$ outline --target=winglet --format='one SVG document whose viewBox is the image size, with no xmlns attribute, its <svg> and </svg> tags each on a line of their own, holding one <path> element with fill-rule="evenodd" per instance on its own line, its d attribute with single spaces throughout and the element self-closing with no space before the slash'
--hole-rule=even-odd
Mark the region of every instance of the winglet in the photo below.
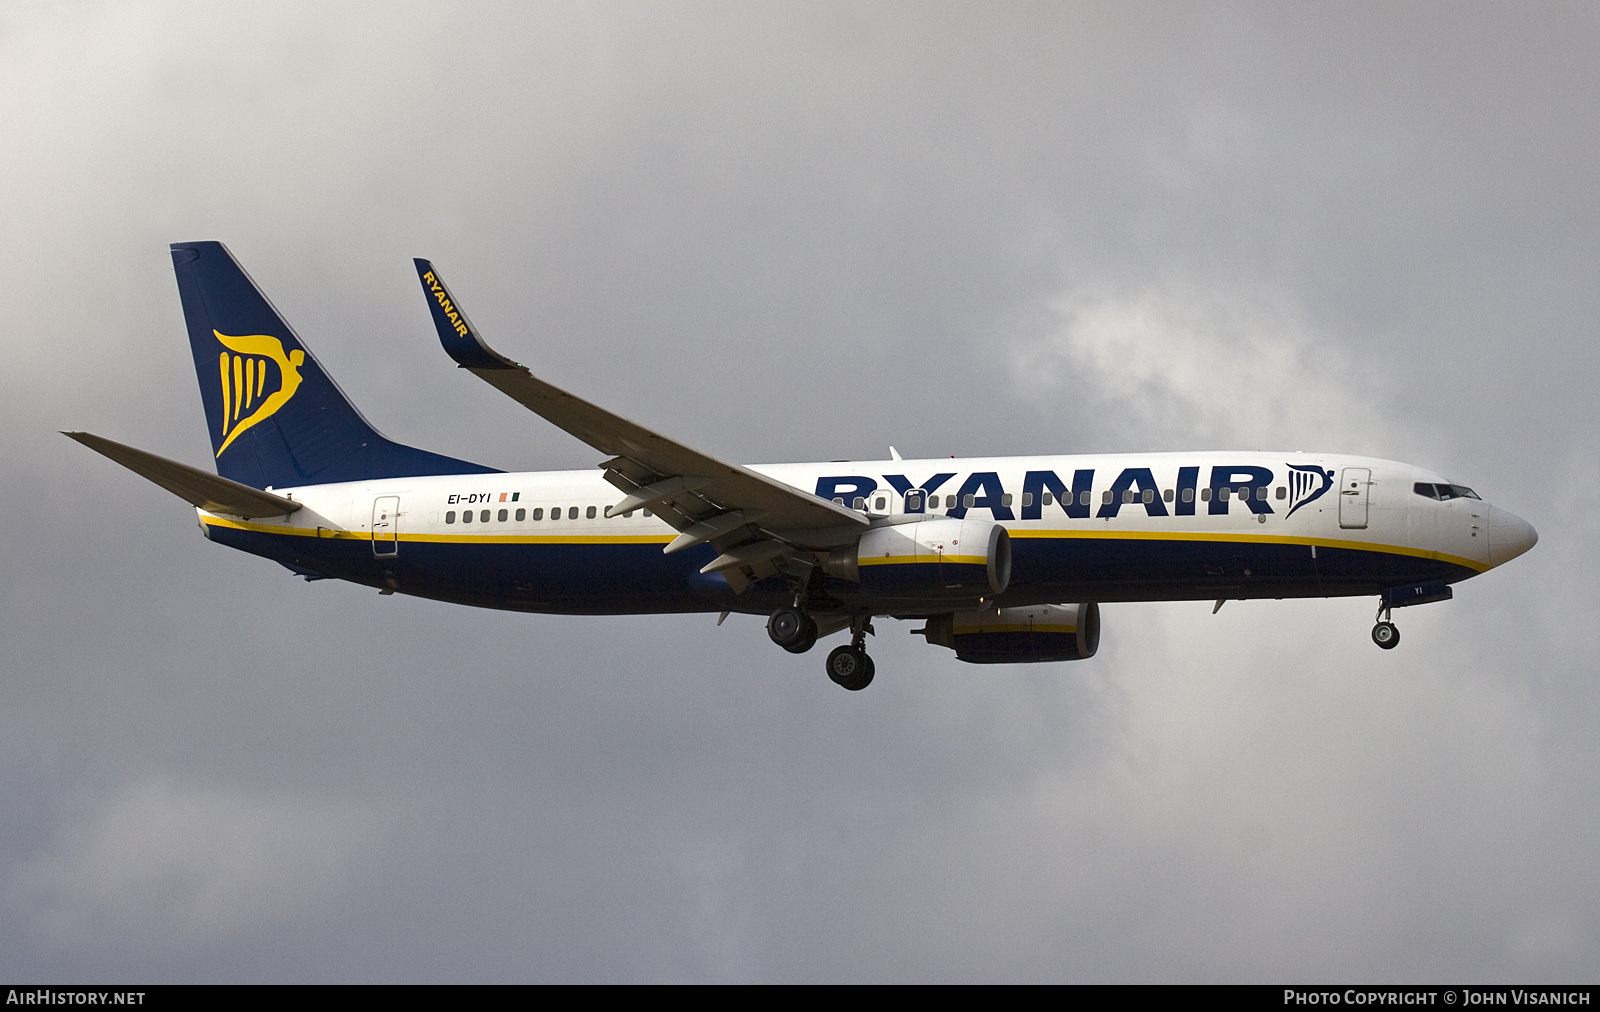
<svg viewBox="0 0 1600 1012">
<path fill-rule="evenodd" d="M 413 258 L 437 330 L 444 349 L 461 367 L 475 369 L 492 369 L 521 368 L 520 364 L 497 353 L 484 342 L 448 289 L 429 260 Z"/>
</svg>

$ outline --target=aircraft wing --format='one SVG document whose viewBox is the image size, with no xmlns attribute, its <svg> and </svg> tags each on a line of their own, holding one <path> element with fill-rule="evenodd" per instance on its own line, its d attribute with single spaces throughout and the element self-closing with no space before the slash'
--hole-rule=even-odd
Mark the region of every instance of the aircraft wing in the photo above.
<svg viewBox="0 0 1600 1012">
<path fill-rule="evenodd" d="M 86 432 L 62 432 L 67 436 L 113 460 L 207 512 L 249 518 L 285 516 L 303 508 L 301 503 Z"/>
<path fill-rule="evenodd" d="M 709 540 L 722 552 L 756 537 L 757 542 L 740 546 L 743 556 L 725 554 L 713 564 L 720 571 L 745 568 L 760 573 L 746 558 L 769 552 L 768 559 L 783 555 L 779 547 L 824 548 L 853 542 L 870 524 L 862 514 L 746 468 L 723 461 L 650 430 L 535 377 L 528 368 L 494 351 L 470 322 L 429 261 L 414 260 L 441 342 L 455 361 L 518 402 L 611 458 L 603 463 L 607 479 L 625 493 L 625 498 L 610 509 L 614 513 L 649 507 L 685 535 L 666 547 L 668 551 Z"/>
</svg>

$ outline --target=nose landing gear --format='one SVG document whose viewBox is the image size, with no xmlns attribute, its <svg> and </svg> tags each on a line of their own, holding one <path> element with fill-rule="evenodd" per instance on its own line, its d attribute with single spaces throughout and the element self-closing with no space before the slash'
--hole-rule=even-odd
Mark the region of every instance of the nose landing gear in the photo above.
<svg viewBox="0 0 1600 1012">
<path fill-rule="evenodd" d="M 1376 624 L 1373 628 L 1371 635 L 1375 644 L 1384 649 L 1392 649 L 1398 645 L 1400 638 L 1399 630 L 1393 623 L 1385 621 Z"/>
<path fill-rule="evenodd" d="M 1378 621 L 1372 629 L 1371 638 L 1378 647 L 1387 650 L 1395 648 L 1400 640 L 1400 633 L 1397 627 L 1390 620 L 1391 606 L 1385 601 L 1381 600 L 1376 617 Z"/>
</svg>

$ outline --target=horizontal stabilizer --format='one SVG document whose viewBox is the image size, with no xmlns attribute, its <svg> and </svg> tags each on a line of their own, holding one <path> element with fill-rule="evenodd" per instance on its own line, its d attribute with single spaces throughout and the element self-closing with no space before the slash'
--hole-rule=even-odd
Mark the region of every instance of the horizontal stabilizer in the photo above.
<svg viewBox="0 0 1600 1012">
<path fill-rule="evenodd" d="M 120 464 L 196 506 L 209 512 L 247 518 L 284 516 L 299 510 L 302 504 L 199 469 L 85 432 L 62 432 L 67 436 Z"/>
</svg>

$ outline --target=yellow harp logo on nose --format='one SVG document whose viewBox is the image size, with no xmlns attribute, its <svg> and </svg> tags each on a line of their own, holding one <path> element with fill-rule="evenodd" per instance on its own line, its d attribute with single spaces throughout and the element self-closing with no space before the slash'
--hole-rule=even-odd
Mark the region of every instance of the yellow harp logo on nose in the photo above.
<svg viewBox="0 0 1600 1012">
<path fill-rule="evenodd" d="M 222 442 L 217 452 L 218 458 L 240 434 L 275 413 L 292 398 L 302 380 L 298 371 L 305 358 L 305 353 L 297 349 L 286 354 L 281 341 L 268 335 L 229 336 L 213 330 L 217 340 L 227 349 L 218 356 L 222 397 Z M 277 369 L 277 380 L 273 391 L 267 394 L 269 363 Z"/>
</svg>

